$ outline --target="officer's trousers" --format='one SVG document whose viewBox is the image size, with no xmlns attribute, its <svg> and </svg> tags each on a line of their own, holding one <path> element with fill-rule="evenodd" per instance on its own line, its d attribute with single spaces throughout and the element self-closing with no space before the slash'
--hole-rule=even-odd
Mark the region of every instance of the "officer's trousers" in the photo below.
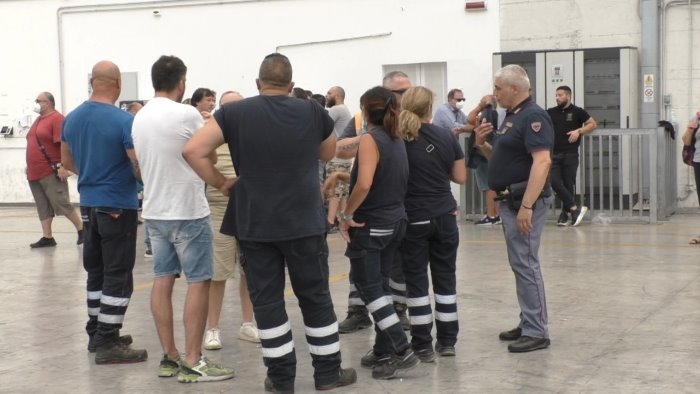
<svg viewBox="0 0 700 394">
<path fill-rule="evenodd" d="M 407 299 L 407 289 L 404 276 L 403 265 L 401 254 L 397 252 L 394 258 L 391 269 L 391 273 L 389 281 L 389 286 L 391 290 L 391 294 L 393 303 L 406 305 Z M 361 298 L 356 286 L 352 278 L 352 265 L 351 267 L 349 277 L 349 284 L 348 307 L 365 307 L 365 305 Z"/>
<path fill-rule="evenodd" d="M 83 266 L 87 273 L 87 303 L 89 319 L 85 329 L 95 345 L 99 347 L 118 339 L 133 290 L 133 270 L 135 262 L 135 252 L 137 229 L 137 211 L 112 208 L 81 207 L 84 234 L 83 255 Z"/>
<path fill-rule="evenodd" d="M 545 219 L 548 209 L 551 205 L 552 197 L 539 198 L 533 205 L 532 220 L 533 230 L 528 234 L 520 234 L 517 227 L 516 212 L 509 208 L 506 202 L 500 202 L 500 213 L 507 247 L 508 257 L 511 268 L 515 275 L 517 297 L 521 311 L 519 326 L 522 330 L 522 335 L 537 338 L 548 338 L 548 319 L 545 292 L 539 257 L 539 247 Z"/>
<path fill-rule="evenodd" d="M 400 250 L 403 257 L 403 265 L 408 293 L 408 304 L 411 327 L 411 345 L 414 350 L 432 349 L 432 336 L 433 318 L 429 294 L 428 266 L 430 267 L 435 301 L 435 320 L 438 344 L 454 347 L 459 329 L 456 299 L 456 258 L 459 241 L 459 234 L 455 215 L 447 214 L 429 220 L 409 223 Z"/>
<path fill-rule="evenodd" d="M 408 346 L 408 341 L 393 306 L 389 284 L 390 277 L 393 261 L 406 229 L 406 221 L 402 219 L 393 225 L 380 228 L 373 228 L 369 226 L 353 228 L 349 229 L 351 241 L 348 245 L 345 255 L 350 259 L 352 270 L 352 277 L 362 300 L 374 318 L 376 335 L 375 339 L 374 352 L 381 355 L 388 354 L 402 353 Z"/>
<path fill-rule="evenodd" d="M 286 312 L 284 299 L 285 277 L 285 262 L 288 270 L 291 284 L 300 306 L 303 317 L 307 342 L 310 350 L 316 385 L 332 384 L 338 380 L 341 360 L 339 341 L 338 326 L 329 290 L 328 250 L 324 234 L 287 241 L 261 242 L 239 240 L 239 248 L 261 341 L 264 364 L 268 368 L 267 375 L 279 390 L 293 390 L 296 371 L 296 358 L 290 323 Z"/>
</svg>

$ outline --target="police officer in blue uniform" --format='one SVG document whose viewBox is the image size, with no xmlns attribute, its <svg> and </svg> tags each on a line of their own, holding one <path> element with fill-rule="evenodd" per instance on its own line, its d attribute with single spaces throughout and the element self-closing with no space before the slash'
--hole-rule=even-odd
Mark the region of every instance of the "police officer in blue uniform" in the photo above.
<svg viewBox="0 0 700 394">
<path fill-rule="evenodd" d="M 476 144 L 485 156 L 489 158 L 489 187 L 501 197 L 500 209 L 510 265 L 515 275 L 517 296 L 521 311 L 519 325 L 514 329 L 500 333 L 499 338 L 505 341 L 515 341 L 508 346 L 508 351 L 518 353 L 547 348 L 550 344 L 545 292 L 538 254 L 546 214 L 552 200 L 548 177 L 554 140 L 553 126 L 547 113 L 533 102 L 530 96 L 530 83 L 526 72 L 521 66 L 507 65 L 495 73 L 494 94 L 500 106 L 507 109 L 506 117 L 496 132 L 486 120 L 476 128 L 477 135 Z M 486 136 L 493 131 L 492 144 L 486 143 Z"/>
</svg>

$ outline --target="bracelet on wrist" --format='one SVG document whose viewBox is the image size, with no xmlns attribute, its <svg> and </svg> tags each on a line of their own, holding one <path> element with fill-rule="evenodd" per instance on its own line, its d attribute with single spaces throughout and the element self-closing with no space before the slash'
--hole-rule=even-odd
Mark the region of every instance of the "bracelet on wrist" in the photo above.
<svg viewBox="0 0 700 394">
<path fill-rule="evenodd" d="M 337 215 L 338 219 L 345 221 L 352 221 L 353 219 L 353 215 L 351 214 L 349 215 L 344 212 L 339 212 Z"/>
<path fill-rule="evenodd" d="M 531 206 L 529 207 L 523 204 L 521 204 L 521 208 L 523 208 L 529 210 L 533 210 L 533 207 Z"/>
</svg>

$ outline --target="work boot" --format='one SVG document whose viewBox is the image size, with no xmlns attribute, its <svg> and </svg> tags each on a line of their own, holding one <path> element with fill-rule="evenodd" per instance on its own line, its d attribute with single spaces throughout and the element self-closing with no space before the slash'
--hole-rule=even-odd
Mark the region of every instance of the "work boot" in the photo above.
<svg viewBox="0 0 700 394">
<path fill-rule="evenodd" d="M 367 328 L 372 326 L 372 321 L 369 316 L 367 309 L 363 306 L 349 306 L 346 319 L 339 324 L 338 329 L 339 333 L 343 334 L 346 333 L 351 333 L 363 329 Z"/>
<path fill-rule="evenodd" d="M 130 345 L 126 345 L 118 339 L 104 345 L 97 347 L 95 359 L 95 364 L 116 364 L 133 363 L 146 361 L 147 357 L 147 351 L 144 349 L 132 349 Z"/>
<path fill-rule="evenodd" d="M 87 348 L 90 353 L 95 353 L 97 349 L 97 347 L 94 343 L 94 338 L 92 335 L 89 339 L 88 346 Z M 125 335 L 119 337 L 119 341 L 126 345 L 130 345 L 133 341 L 131 335 Z"/>
<path fill-rule="evenodd" d="M 339 377 L 337 381 L 331 384 L 321 385 L 316 384 L 316 390 L 322 391 L 329 390 L 339 387 L 347 386 L 353 384 L 357 381 L 357 375 L 356 371 L 352 368 L 348 368 L 344 369 L 341 368 L 339 372 Z"/>
</svg>

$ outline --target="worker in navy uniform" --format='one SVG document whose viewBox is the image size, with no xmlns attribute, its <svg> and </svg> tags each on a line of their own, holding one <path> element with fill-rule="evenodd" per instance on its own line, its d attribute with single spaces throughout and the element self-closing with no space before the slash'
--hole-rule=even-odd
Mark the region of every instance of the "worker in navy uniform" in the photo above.
<svg viewBox="0 0 700 394">
<path fill-rule="evenodd" d="M 506 117 L 497 131 L 493 132 L 493 126 L 485 119 L 475 129 L 477 133 L 476 144 L 489 161 L 488 175 L 489 185 L 504 200 L 499 203 L 510 266 L 515 274 L 517 296 L 520 308 L 520 322 L 516 328 L 500 333 L 499 338 L 505 341 L 515 341 L 507 347 L 510 352 L 526 352 L 547 348 L 550 344 L 545 292 L 538 254 L 545 218 L 552 199 L 548 179 L 554 136 L 553 126 L 547 113 L 533 102 L 530 96 L 530 81 L 524 69 L 516 65 L 507 65 L 495 73 L 494 94 L 500 107 L 507 108 Z M 490 132 L 494 133 L 491 145 L 485 140 Z"/>
</svg>

